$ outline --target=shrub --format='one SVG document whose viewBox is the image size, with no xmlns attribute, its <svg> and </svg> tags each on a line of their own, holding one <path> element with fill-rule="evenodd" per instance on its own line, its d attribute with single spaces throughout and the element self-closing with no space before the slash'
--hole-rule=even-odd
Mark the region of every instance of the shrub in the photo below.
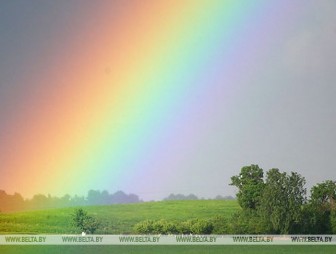
<svg viewBox="0 0 336 254">
<path fill-rule="evenodd" d="M 197 220 L 190 220 L 183 222 L 170 222 L 165 220 L 155 221 L 148 220 L 137 223 L 134 227 L 135 233 L 144 234 L 211 234 L 214 227 L 212 222 L 205 220 L 195 219 Z"/>
<path fill-rule="evenodd" d="M 179 232 L 175 223 L 166 221 L 167 220 L 154 221 L 150 220 L 146 220 L 138 223 L 134 226 L 134 230 L 136 233 L 143 234 L 176 234 Z"/>
<path fill-rule="evenodd" d="M 154 229 L 154 221 L 150 220 L 146 220 L 141 222 L 140 222 L 135 225 L 134 228 L 135 233 L 144 234 L 149 234 L 153 233 Z"/>
<path fill-rule="evenodd" d="M 212 223 L 206 220 L 197 219 L 193 221 L 192 220 L 191 227 L 191 233 L 196 234 L 211 234 L 213 230 L 214 227 Z"/>
<path fill-rule="evenodd" d="M 270 234 L 279 233 L 274 231 L 266 219 L 259 215 L 257 211 L 250 209 L 249 210 L 241 211 L 238 212 L 233 215 L 230 220 L 230 230 L 229 228 L 230 233 L 235 234 Z"/>
<path fill-rule="evenodd" d="M 213 225 L 212 235 L 213 234 L 229 234 L 231 233 L 230 228 L 230 226 L 227 218 L 223 216 L 216 216 L 210 220 Z"/>
<path fill-rule="evenodd" d="M 176 223 L 165 221 L 167 220 L 162 220 L 155 222 L 153 225 L 154 230 L 153 233 L 158 234 L 177 234 L 178 232 L 177 226 Z"/>
<path fill-rule="evenodd" d="M 188 220 L 188 221 L 181 222 L 178 226 L 178 233 L 183 234 L 191 234 L 192 232 L 191 228 L 192 226 L 193 221 L 192 220 Z"/>
<path fill-rule="evenodd" d="M 99 227 L 101 225 L 100 221 L 89 215 L 88 215 L 86 211 L 80 208 L 81 209 L 76 209 L 73 215 L 73 222 L 74 226 L 78 227 L 82 232 L 89 233 L 93 234 Z"/>
</svg>

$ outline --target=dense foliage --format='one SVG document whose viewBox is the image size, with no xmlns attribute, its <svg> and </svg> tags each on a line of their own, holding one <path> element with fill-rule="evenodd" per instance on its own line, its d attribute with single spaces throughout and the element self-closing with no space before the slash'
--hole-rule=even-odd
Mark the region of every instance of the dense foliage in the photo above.
<svg viewBox="0 0 336 254">
<path fill-rule="evenodd" d="M 246 233 L 253 234 L 264 233 L 287 234 L 293 233 L 308 234 L 327 234 L 336 233 L 336 208 L 335 204 L 336 192 L 336 182 L 329 180 L 318 184 L 311 189 L 310 199 L 307 198 L 305 184 L 305 178 L 293 171 L 289 174 L 285 172 L 281 172 L 277 169 L 272 169 L 267 172 L 265 181 L 263 170 L 256 165 L 242 167 L 240 174 L 231 178 L 232 184 L 238 188 L 237 198 L 242 210 L 233 216 L 231 223 L 233 229 L 233 233 Z"/>
<path fill-rule="evenodd" d="M 189 220 L 182 222 L 173 222 L 165 220 L 161 220 L 157 221 L 148 220 L 138 223 L 134 227 L 135 233 L 144 234 L 211 234 L 214 228 L 214 224 L 208 220 L 202 219 L 192 219 L 194 220 Z"/>
</svg>

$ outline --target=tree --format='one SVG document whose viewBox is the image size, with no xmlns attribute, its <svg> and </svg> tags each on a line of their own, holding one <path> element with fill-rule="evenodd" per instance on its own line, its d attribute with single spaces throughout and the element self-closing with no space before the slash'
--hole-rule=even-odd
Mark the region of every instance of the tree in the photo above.
<svg viewBox="0 0 336 254">
<path fill-rule="evenodd" d="M 326 182 L 320 183 L 315 186 L 312 187 L 311 192 L 311 202 L 315 204 L 321 208 L 323 210 L 335 210 L 336 190 L 336 184 L 334 181 L 328 180 Z"/>
<path fill-rule="evenodd" d="M 92 189 L 88 191 L 87 197 L 87 201 L 89 205 L 97 205 L 101 204 L 101 192 L 98 190 L 92 190 Z"/>
<path fill-rule="evenodd" d="M 336 233 L 336 209 L 335 205 L 336 193 L 336 182 L 329 180 L 327 180 L 312 187 L 311 192 L 311 199 L 309 204 L 309 208 L 311 216 L 311 224 L 313 224 L 316 231 L 315 233 Z"/>
<path fill-rule="evenodd" d="M 260 214 L 259 210 L 251 209 L 245 209 L 247 210 L 242 210 L 238 212 L 234 213 L 230 219 L 230 233 L 235 234 L 264 234 L 273 233 L 272 229 L 268 223 L 264 220 L 262 218 Z"/>
<path fill-rule="evenodd" d="M 238 201 L 240 205 L 243 209 L 256 209 L 260 204 L 260 202 L 264 188 L 263 174 L 263 170 L 257 165 L 253 165 L 249 166 L 242 167 L 240 174 L 236 176 L 231 177 L 231 181 L 232 181 L 230 185 L 236 186 L 239 190 L 237 197 Z"/>
<path fill-rule="evenodd" d="M 89 233 L 94 233 L 99 227 L 101 223 L 98 220 L 91 216 L 84 210 L 80 208 L 81 209 L 76 209 L 73 215 L 73 222 L 74 226 L 78 227 L 82 232 Z"/>
<path fill-rule="evenodd" d="M 276 233 L 287 234 L 299 231 L 299 229 L 302 217 L 302 209 L 305 202 L 306 189 L 304 187 L 306 179 L 297 173 L 293 172 L 289 175 L 286 173 L 280 173 L 278 169 L 272 169 L 268 171 L 261 203 L 260 210 L 263 220 L 269 223 L 275 234 Z"/>
<path fill-rule="evenodd" d="M 14 193 L 14 195 L 10 195 L 5 192 L 6 191 L 0 190 L 0 211 L 4 212 L 22 210 L 20 209 L 24 209 L 25 205 L 23 197 L 18 193 Z"/>
<path fill-rule="evenodd" d="M 42 209 L 49 208 L 50 206 L 50 199 L 46 196 L 42 194 L 37 194 L 33 196 L 33 197 L 30 201 L 30 205 L 31 205 L 33 209 Z"/>
</svg>

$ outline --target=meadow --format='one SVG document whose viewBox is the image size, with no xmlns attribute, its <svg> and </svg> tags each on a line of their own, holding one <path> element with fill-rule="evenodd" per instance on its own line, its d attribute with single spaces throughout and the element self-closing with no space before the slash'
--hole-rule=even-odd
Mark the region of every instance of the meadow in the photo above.
<svg viewBox="0 0 336 254">
<path fill-rule="evenodd" d="M 236 200 L 191 200 L 189 201 L 171 201 L 149 202 L 103 206 L 88 206 L 83 208 L 91 215 L 102 221 L 103 225 L 97 233 L 108 234 L 128 234 L 133 232 L 133 226 L 137 223 L 146 220 L 156 220 L 165 219 L 171 221 L 184 221 L 195 218 L 204 219 L 208 219 L 218 215 L 224 216 L 229 218 L 232 214 L 240 209 Z M 20 212 L 0 214 L 0 234 L 12 234 L 16 233 L 33 234 L 73 234 L 80 233 L 76 228 L 71 225 L 72 215 L 74 212 L 75 208 L 65 208 L 61 209 L 54 209 L 38 211 Z"/>
<path fill-rule="evenodd" d="M 240 209 L 236 200 L 196 200 L 194 201 L 175 201 L 153 202 L 105 206 L 92 206 L 83 208 L 90 214 L 103 221 L 105 225 L 103 231 L 107 234 L 131 233 L 134 224 L 147 219 L 156 220 L 162 219 L 178 221 L 183 221 L 194 218 L 207 219 L 219 215 L 221 215 L 229 218 L 232 214 Z M 36 254 L 43 253 L 54 254 L 79 253 L 84 254 L 93 253 L 97 254 L 102 253 L 113 253 L 124 254 L 128 253 L 153 254 L 193 253 L 217 254 L 221 253 L 232 254 L 244 253 L 249 254 L 264 254 L 268 253 L 277 254 L 301 253 L 303 254 L 322 253 L 329 254 L 336 253 L 336 246 L 228 246 L 0 246 L 0 253 L 9 254 L 16 254 L 21 253 L 27 254 L 32 253 Z M 40 211 L 18 212 L 14 213 L 0 214 L 0 234 L 12 234 L 16 233 L 25 234 L 79 234 L 78 230 L 71 225 L 72 214 L 75 208 L 65 208 L 61 209 L 53 209 Z"/>
</svg>

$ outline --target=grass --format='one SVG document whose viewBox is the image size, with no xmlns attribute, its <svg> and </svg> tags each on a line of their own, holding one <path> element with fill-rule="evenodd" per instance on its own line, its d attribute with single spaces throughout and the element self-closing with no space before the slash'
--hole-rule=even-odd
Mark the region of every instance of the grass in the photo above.
<svg viewBox="0 0 336 254">
<path fill-rule="evenodd" d="M 236 200 L 196 200 L 194 201 L 173 201 L 151 202 L 118 205 L 102 206 L 97 206 L 83 207 L 89 214 L 101 220 L 105 226 L 97 233 L 108 234 L 125 234 L 133 232 L 133 226 L 137 223 L 146 219 L 157 220 L 164 219 L 172 221 L 183 221 L 195 218 L 202 218 L 207 219 L 219 215 L 229 217 L 235 212 L 240 209 Z M 71 224 L 72 216 L 75 208 L 64 208 L 62 209 L 54 209 L 39 211 L 21 212 L 4 214 L 0 214 L 0 234 L 6 234 L 22 233 L 31 234 L 64 234 L 79 233 Z"/>
<path fill-rule="evenodd" d="M 106 225 L 103 233 L 110 234 L 131 233 L 134 224 L 147 219 L 157 220 L 162 219 L 178 221 L 183 221 L 195 218 L 203 218 L 205 219 L 220 215 L 228 217 L 235 212 L 240 209 L 236 201 L 232 200 L 203 200 L 199 201 L 178 201 L 150 202 L 133 204 L 84 207 L 88 213 L 102 220 Z M 13 254 L 28 254 L 32 253 L 37 254 L 43 253 L 54 254 L 78 253 L 85 254 L 93 253 L 98 254 L 108 253 L 129 254 L 183 254 L 219 254 L 223 253 L 228 254 L 236 254 L 240 253 L 251 254 L 313 254 L 317 253 L 332 254 L 336 253 L 336 246 L 224 246 L 113 246 L 10 246 L 0 245 L 0 253 Z M 55 234 L 80 233 L 71 226 L 71 216 L 76 208 L 64 208 L 39 211 L 0 214 L 0 233 L 5 234 L 21 233 L 30 234 Z"/>
<path fill-rule="evenodd" d="M 336 246 L 0 246 L 0 253 L 13 254 L 40 254 L 44 253 L 53 254 L 68 254 L 72 253 L 89 254 L 93 253 L 98 254 L 112 253 L 125 254 L 201 254 L 241 254 L 239 253 L 249 254 L 317 254 L 321 253 L 326 254 L 332 254 L 336 253 Z"/>
</svg>

